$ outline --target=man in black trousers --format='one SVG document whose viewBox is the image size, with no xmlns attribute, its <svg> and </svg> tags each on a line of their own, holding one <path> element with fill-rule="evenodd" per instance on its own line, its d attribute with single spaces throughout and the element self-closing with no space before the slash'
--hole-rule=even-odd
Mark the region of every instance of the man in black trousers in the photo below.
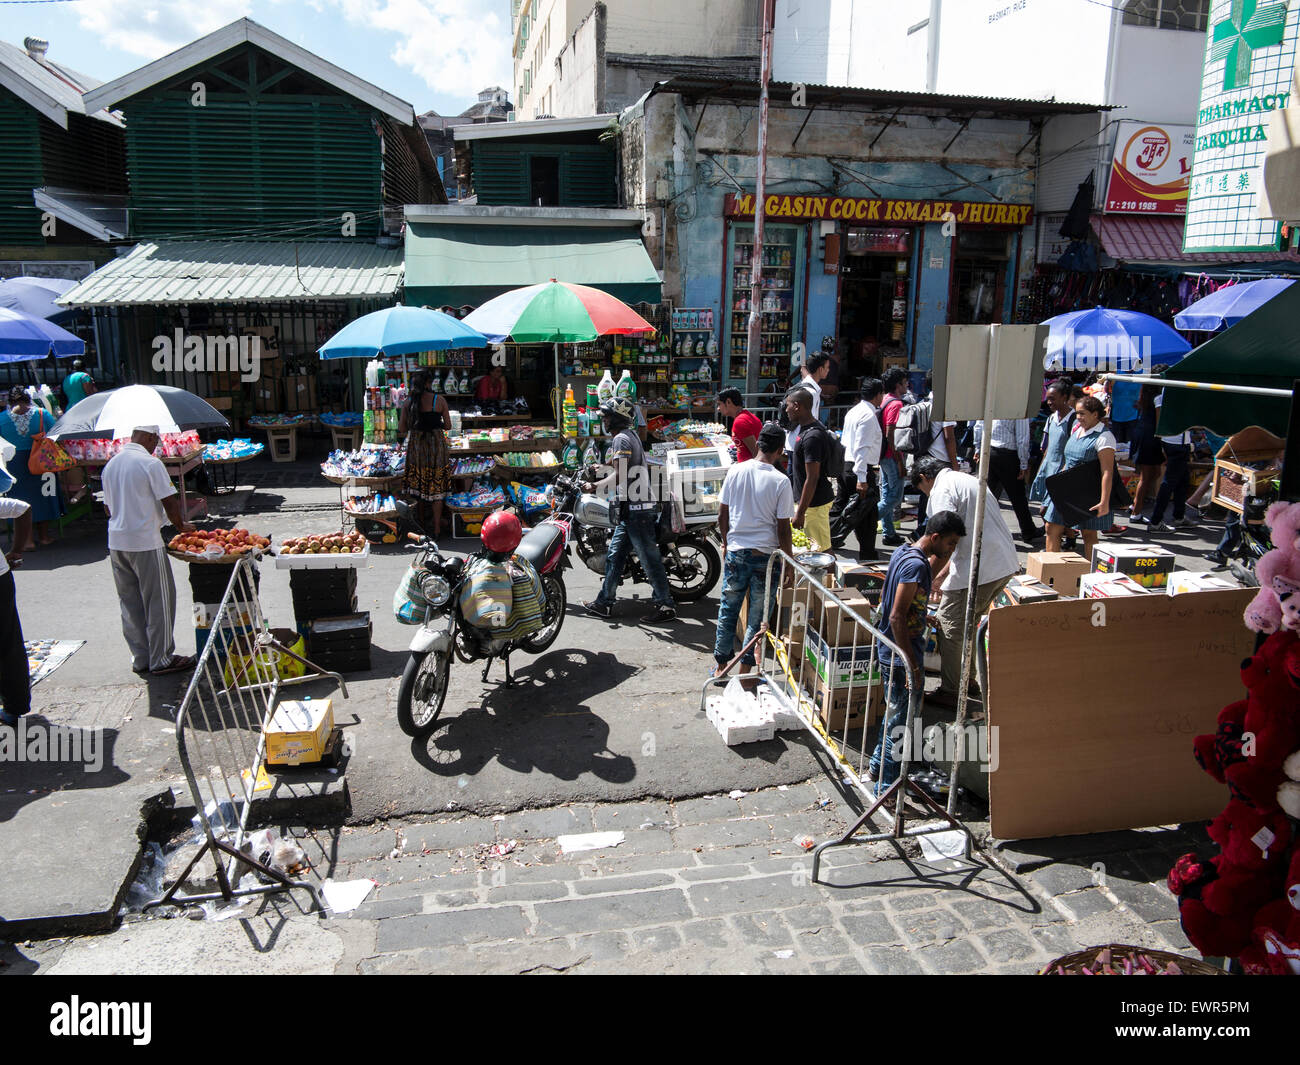
<svg viewBox="0 0 1300 1065">
<path fill-rule="evenodd" d="M 16 603 L 16 588 L 10 564 L 21 565 L 21 546 L 29 541 L 32 530 L 31 507 L 24 501 L 0 496 L 0 520 L 14 520 L 12 550 L 0 558 L 0 702 L 4 703 L 0 715 L 0 725 L 16 726 L 19 718 L 30 710 L 30 685 L 28 659 Z M 0 457 L 0 493 L 6 492 L 13 486 L 13 480 Z"/>
<path fill-rule="evenodd" d="M 1000 499 L 1004 490 L 1015 512 L 1023 541 L 1032 546 L 1043 538 L 1043 532 L 1036 527 L 1028 504 L 1027 489 L 1030 481 L 1029 460 L 1030 433 L 1028 419 L 995 419 L 992 423 L 988 477 L 988 488 L 996 500 Z M 975 425 L 975 442 L 977 453 L 981 445 L 982 423 L 977 421 Z"/>
</svg>

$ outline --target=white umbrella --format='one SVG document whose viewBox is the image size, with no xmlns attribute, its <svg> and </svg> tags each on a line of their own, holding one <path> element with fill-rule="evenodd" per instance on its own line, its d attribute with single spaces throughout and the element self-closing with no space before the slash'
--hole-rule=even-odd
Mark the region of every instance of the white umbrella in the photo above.
<svg viewBox="0 0 1300 1065">
<path fill-rule="evenodd" d="M 20 276 L 0 281 L 0 307 L 9 308 L 37 318 L 51 318 L 71 312 L 71 308 L 58 305 L 55 301 L 78 284 L 78 282 L 56 278 Z"/>
<path fill-rule="evenodd" d="M 203 399 L 183 389 L 156 385 L 131 385 L 90 396 L 76 404 L 57 421 L 48 434 L 53 439 L 113 437 L 126 438 L 139 426 L 157 426 L 160 433 L 172 433 L 201 428 L 230 428 L 227 418 Z"/>
</svg>

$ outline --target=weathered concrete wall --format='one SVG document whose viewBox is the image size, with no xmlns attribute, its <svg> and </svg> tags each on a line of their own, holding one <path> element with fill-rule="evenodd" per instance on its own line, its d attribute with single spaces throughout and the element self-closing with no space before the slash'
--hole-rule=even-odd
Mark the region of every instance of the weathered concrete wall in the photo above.
<svg viewBox="0 0 1300 1065">
<path fill-rule="evenodd" d="M 598 7 L 592 10 L 562 46 L 554 63 L 547 68 L 547 82 L 538 77 L 543 90 L 553 88 L 552 114 L 557 118 L 582 117 L 603 113 L 604 49 L 604 11 Z"/>
<path fill-rule="evenodd" d="M 773 108 L 769 118 L 768 193 L 827 193 L 856 197 L 1033 203 L 1035 155 L 1030 121 L 1023 119 L 975 119 L 944 154 L 958 126 L 942 116 L 902 116 L 886 129 L 888 114 Z M 664 233 L 647 241 L 658 264 L 661 239 L 666 245 L 665 295 L 685 305 L 714 308 L 722 318 L 725 274 L 724 196 L 729 192 L 752 191 L 756 180 L 757 107 L 715 102 L 686 106 L 677 95 L 658 94 L 648 102 L 637 132 L 643 146 L 636 189 L 627 188 L 628 199 L 657 214 L 665 190 L 671 196 Z M 947 321 L 952 242 L 939 223 L 916 228 L 911 276 L 916 281 L 907 332 L 908 345 L 923 365 L 929 362 L 933 326 Z M 798 339 L 811 349 L 835 331 L 837 278 L 825 273 L 818 223 L 811 224 L 807 313 Z M 1031 226 L 1018 252 L 1028 256 L 1034 244 Z M 1017 294 L 1008 284 L 1006 320 L 1010 320 Z"/>
</svg>

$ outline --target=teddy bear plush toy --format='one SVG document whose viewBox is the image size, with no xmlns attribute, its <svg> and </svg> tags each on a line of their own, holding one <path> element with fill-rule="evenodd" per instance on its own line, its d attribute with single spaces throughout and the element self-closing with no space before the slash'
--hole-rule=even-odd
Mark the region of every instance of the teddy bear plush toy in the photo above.
<svg viewBox="0 0 1300 1065">
<path fill-rule="evenodd" d="M 1194 753 L 1200 766 L 1215 779 L 1228 785 L 1232 797 L 1265 811 L 1279 808 L 1279 788 L 1288 779 L 1282 766 L 1300 746 L 1300 636 L 1292 632 L 1278 632 L 1268 637 L 1254 655 L 1242 662 L 1241 675 L 1248 697 L 1222 709 L 1215 734 L 1198 735 L 1193 742 Z M 1295 798 L 1300 802 L 1300 787 Z"/>
<path fill-rule="evenodd" d="M 1250 630 L 1271 634 L 1283 629 L 1294 631 L 1300 630 L 1300 503 L 1278 502 L 1269 507 L 1265 516 L 1274 547 L 1256 563 L 1255 574 L 1259 582 L 1259 591 L 1245 611 L 1245 624 Z"/>
<path fill-rule="evenodd" d="M 1261 907 L 1253 918 L 1252 943 L 1239 956 L 1246 974 L 1300 975 L 1300 845 L 1293 849 L 1281 896 Z"/>
</svg>

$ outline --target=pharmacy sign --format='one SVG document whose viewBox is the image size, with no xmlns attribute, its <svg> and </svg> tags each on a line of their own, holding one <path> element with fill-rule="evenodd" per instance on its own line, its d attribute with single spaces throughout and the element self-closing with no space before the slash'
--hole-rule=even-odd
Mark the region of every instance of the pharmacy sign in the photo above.
<svg viewBox="0 0 1300 1065">
<path fill-rule="evenodd" d="M 1255 252 L 1281 249 L 1280 223 L 1258 218 L 1256 211 L 1271 112 L 1288 107 L 1300 24 L 1300 0 L 1211 0 L 1209 20 L 1184 233 L 1184 252 Z"/>
</svg>

